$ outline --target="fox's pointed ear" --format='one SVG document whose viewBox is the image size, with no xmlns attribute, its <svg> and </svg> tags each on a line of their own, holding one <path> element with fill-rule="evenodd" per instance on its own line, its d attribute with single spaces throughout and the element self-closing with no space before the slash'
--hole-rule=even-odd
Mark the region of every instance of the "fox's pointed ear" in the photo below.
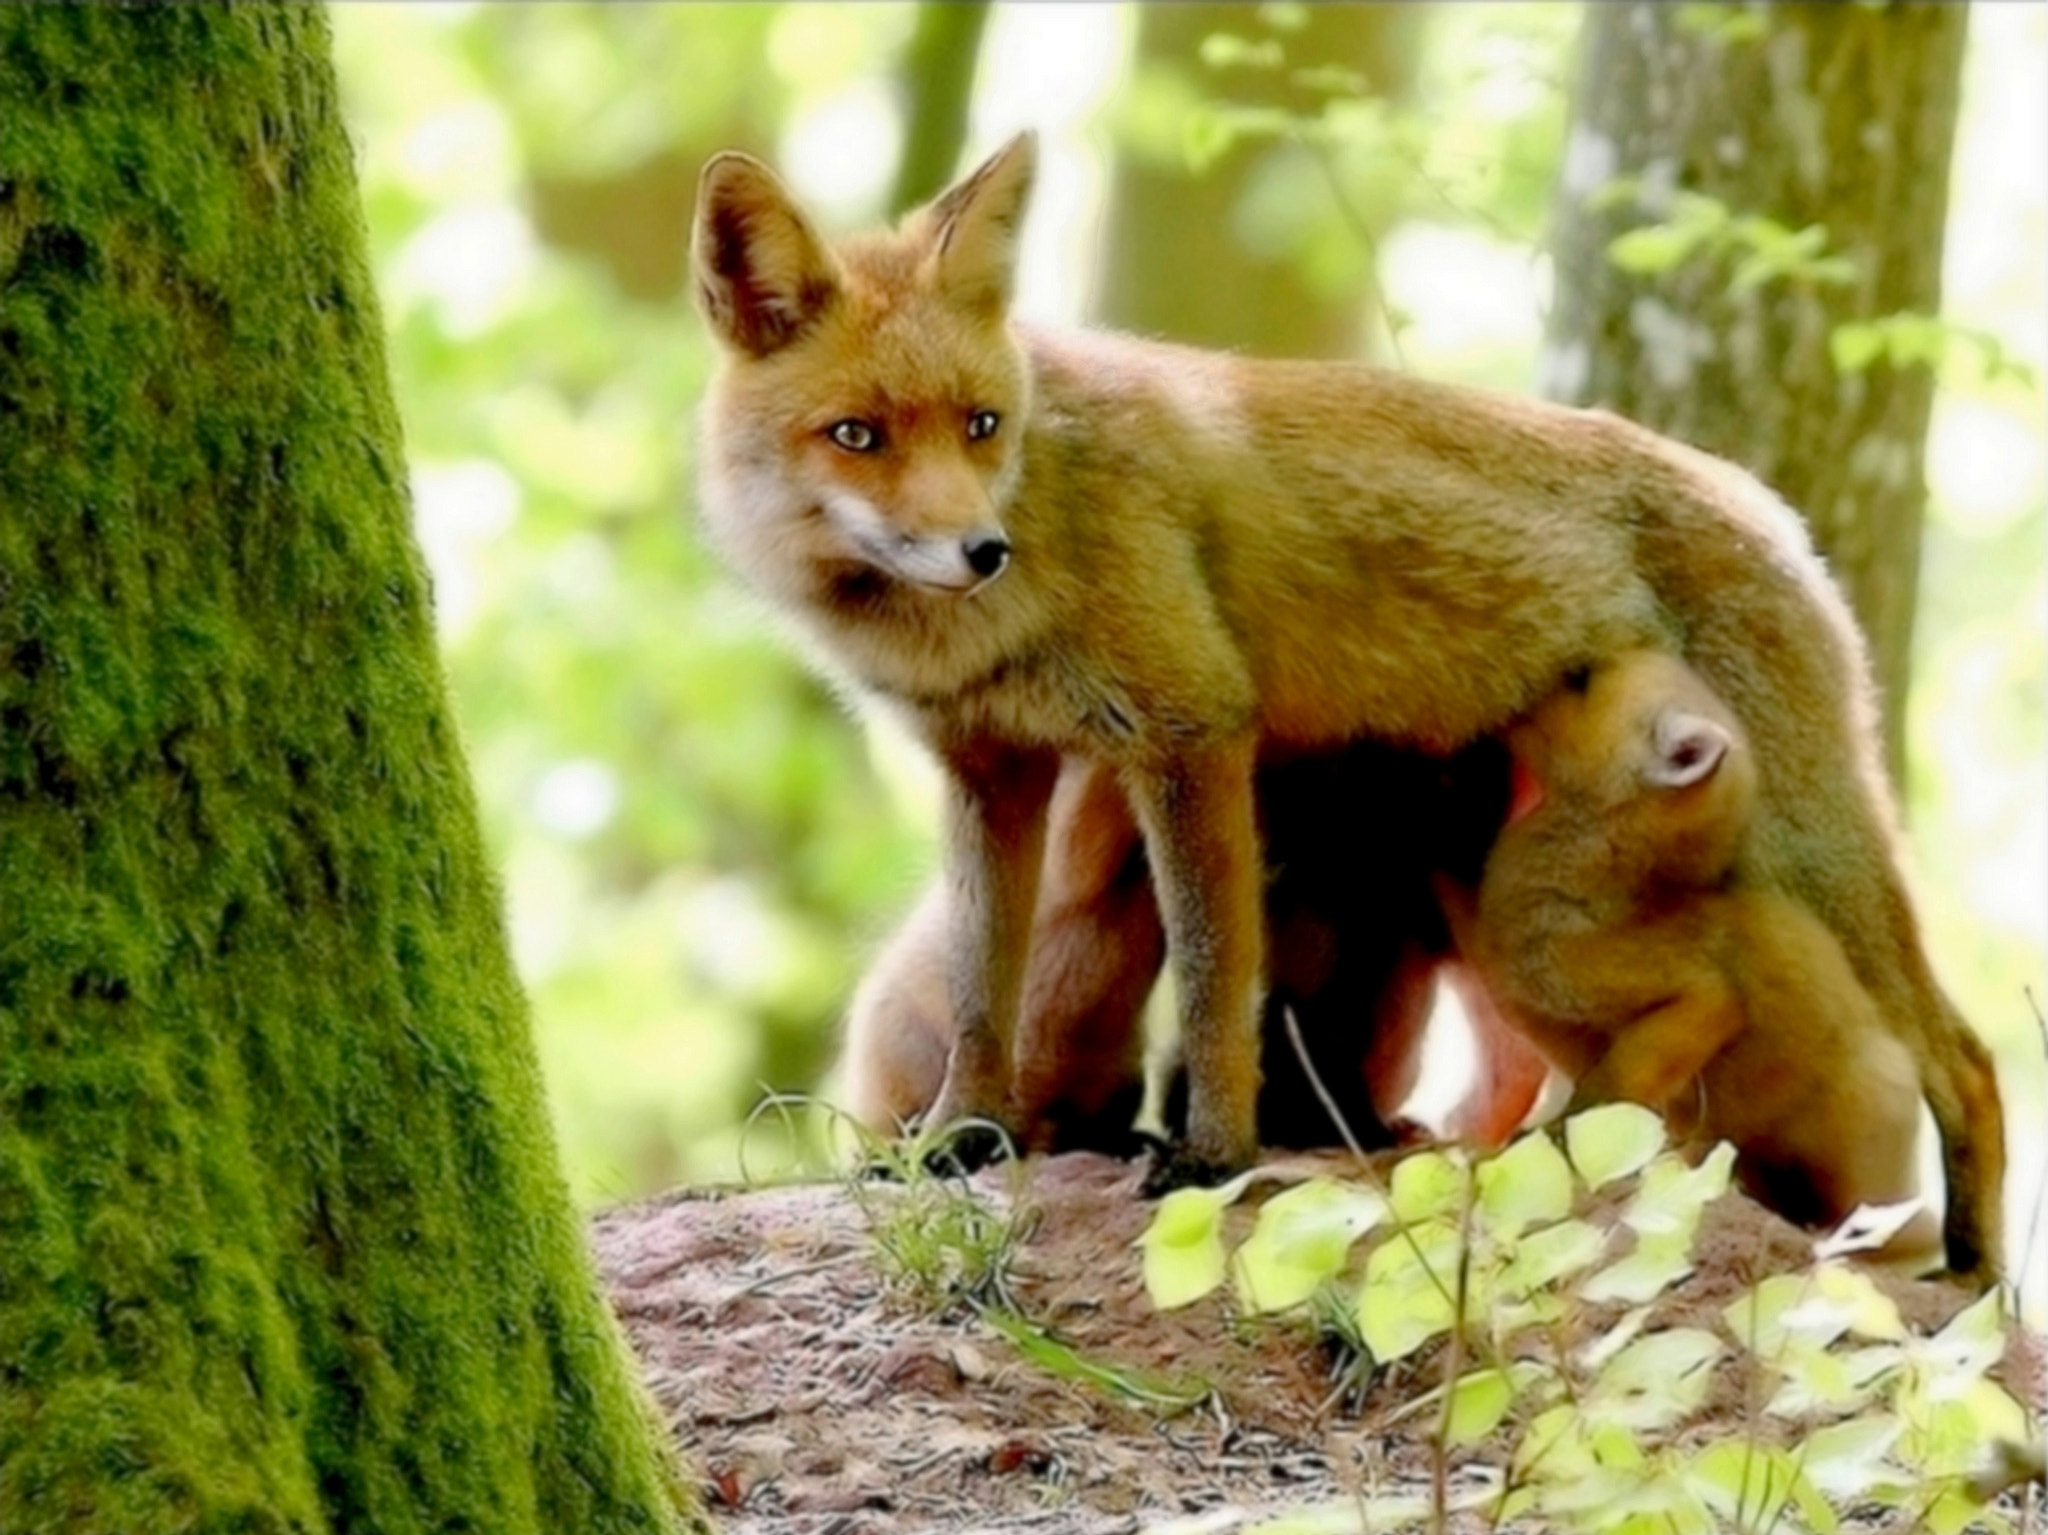
<svg viewBox="0 0 2048 1535">
<path fill-rule="evenodd" d="M 738 152 L 725 152 L 708 161 L 701 175 L 692 238 L 694 281 L 700 311 L 717 336 L 729 346 L 762 357 L 794 341 L 832 301 L 838 290 L 837 264 L 777 177 L 761 162 Z"/>
<path fill-rule="evenodd" d="M 1710 778 L 1723 761 L 1734 742 L 1729 730 L 1714 720 L 1677 709 L 1667 709 L 1659 714 L 1654 727 L 1651 756 L 1643 774 L 1647 782 L 1657 787 L 1673 789 L 1687 787 Z"/>
<path fill-rule="evenodd" d="M 928 229 L 932 246 L 926 265 L 935 286 L 962 307 L 997 315 L 1007 308 L 1012 293 L 1021 226 L 1036 169 L 1036 134 L 1027 130 L 1013 138 L 971 174 L 935 200 L 919 216 Z"/>
</svg>

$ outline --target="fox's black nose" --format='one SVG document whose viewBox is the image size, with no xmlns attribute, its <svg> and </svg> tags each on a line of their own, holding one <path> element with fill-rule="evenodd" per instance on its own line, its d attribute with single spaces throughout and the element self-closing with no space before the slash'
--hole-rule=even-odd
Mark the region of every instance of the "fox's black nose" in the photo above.
<svg viewBox="0 0 2048 1535">
<path fill-rule="evenodd" d="M 978 576 L 984 579 L 992 578 L 1004 569 L 1010 556 L 1010 545 L 1000 534 L 972 535 L 963 543 L 963 553 L 970 568 Z"/>
</svg>

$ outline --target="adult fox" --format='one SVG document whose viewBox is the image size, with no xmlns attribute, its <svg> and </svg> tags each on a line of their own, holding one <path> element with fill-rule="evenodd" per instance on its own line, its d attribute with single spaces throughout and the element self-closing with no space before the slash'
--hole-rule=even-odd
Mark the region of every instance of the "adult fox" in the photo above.
<svg viewBox="0 0 2048 1535">
<path fill-rule="evenodd" d="M 1102 333 L 1041 331 L 1009 320 L 1013 264 L 1036 151 L 1025 134 L 899 227 L 827 246 L 770 170 L 744 154 L 719 154 L 704 169 L 692 239 L 696 296 L 723 355 L 700 412 L 700 510 L 707 534 L 739 572 L 796 623 L 831 669 L 901 715 L 936 753 L 948 777 L 949 992 L 958 1035 L 933 1116 L 1010 1118 L 1011 1053 L 1051 793 L 1063 755 L 1113 766 L 1142 826 L 1176 972 L 1190 1098 L 1184 1160 L 1194 1172 L 1239 1165 L 1254 1156 L 1263 923 L 1251 778 L 1260 759 L 1364 739 L 1445 755 L 1527 711 L 1575 669 L 1641 646 L 1682 654 L 1733 709 L 1758 749 L 1757 878 L 1803 902 L 1836 935 L 1886 1023 L 1914 1057 L 1943 1138 L 1950 1267 L 1986 1279 L 1999 1264 L 2003 1130 L 1992 1063 L 1932 977 L 1902 879 L 1861 639 L 1794 513 L 1743 471 L 1619 419 L 1346 365 L 1244 359 Z"/>
</svg>

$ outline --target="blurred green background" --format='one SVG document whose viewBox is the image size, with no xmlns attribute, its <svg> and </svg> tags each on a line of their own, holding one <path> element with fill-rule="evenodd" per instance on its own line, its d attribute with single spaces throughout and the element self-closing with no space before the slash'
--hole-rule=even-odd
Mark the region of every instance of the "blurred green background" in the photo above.
<svg viewBox="0 0 2048 1535">
<path fill-rule="evenodd" d="M 765 1089 L 815 1088 L 831 1061 L 838 1012 L 861 965 L 935 860 L 930 772 L 905 743 L 868 732 L 806 672 L 702 549 L 692 526 L 690 412 L 712 361 L 682 280 L 696 167 L 727 145 L 768 156 L 833 230 L 874 220 L 1021 126 L 1041 130 L 1044 166 L 1028 232 L 1019 308 L 1058 322 L 1253 300 L 1203 276 L 1204 242 L 1230 241 L 1280 271 L 1295 295 L 1260 326 L 1275 350 L 1354 350 L 1442 378 L 1532 388 L 1549 281 L 1540 243 L 1563 138 L 1577 6 L 1549 3 L 1403 6 L 1346 46 L 1371 54 L 1369 80 L 1333 79 L 1345 149 L 1318 155 L 1260 136 L 1262 51 L 1302 30 L 1300 8 L 1236 6 L 1235 39 L 1165 57 L 1128 6 L 786 4 L 442 5 L 337 6 L 334 19 L 440 625 L 573 1185 L 592 1204 L 739 1171 L 744 1116 Z M 2041 1166 L 2042 1056 L 2028 993 L 2042 986 L 2048 895 L 2043 556 L 2044 166 L 2048 8 L 1973 6 L 1947 240 L 1946 318 L 1991 336 L 2033 376 L 1992 378 L 1966 354 L 1944 361 L 1928 456 L 1932 491 L 1910 728 L 1913 850 L 1932 945 L 1942 973 L 2001 1053 L 2015 1124 L 2016 1218 L 2025 1228 Z M 1174 221 L 1191 165 L 1204 169 L 1210 213 Z M 744 1138 L 751 1170 L 773 1168 L 784 1153 L 774 1126 Z"/>
</svg>

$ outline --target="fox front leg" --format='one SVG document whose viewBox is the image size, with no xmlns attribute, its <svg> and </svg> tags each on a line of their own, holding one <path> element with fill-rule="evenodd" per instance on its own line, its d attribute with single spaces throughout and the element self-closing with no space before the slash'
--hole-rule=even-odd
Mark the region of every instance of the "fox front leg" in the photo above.
<svg viewBox="0 0 2048 1535">
<path fill-rule="evenodd" d="M 1178 987 L 1182 1050 L 1190 1089 L 1186 1144 L 1162 1176 L 1169 1182 L 1206 1181 L 1248 1165 L 1257 1154 L 1256 1103 L 1259 1080 L 1259 1021 L 1264 993 L 1263 866 L 1253 800 L 1254 740 L 1248 736 L 1188 749 L 1173 758 L 1127 770 L 1125 784 L 1143 827 Z"/>
<path fill-rule="evenodd" d="M 1032 918 L 1043 853 L 1048 805 L 1060 762 L 1055 752 L 975 747 L 942 753 L 947 771 L 948 988 L 958 1028 L 944 1080 L 925 1123 L 939 1128 L 964 1119 L 985 1121 L 1015 1138 L 1012 1048 L 1028 954 Z M 953 1138 L 947 1157 L 969 1168 L 992 1159 L 1002 1150 L 996 1134 L 969 1129 Z"/>
</svg>

